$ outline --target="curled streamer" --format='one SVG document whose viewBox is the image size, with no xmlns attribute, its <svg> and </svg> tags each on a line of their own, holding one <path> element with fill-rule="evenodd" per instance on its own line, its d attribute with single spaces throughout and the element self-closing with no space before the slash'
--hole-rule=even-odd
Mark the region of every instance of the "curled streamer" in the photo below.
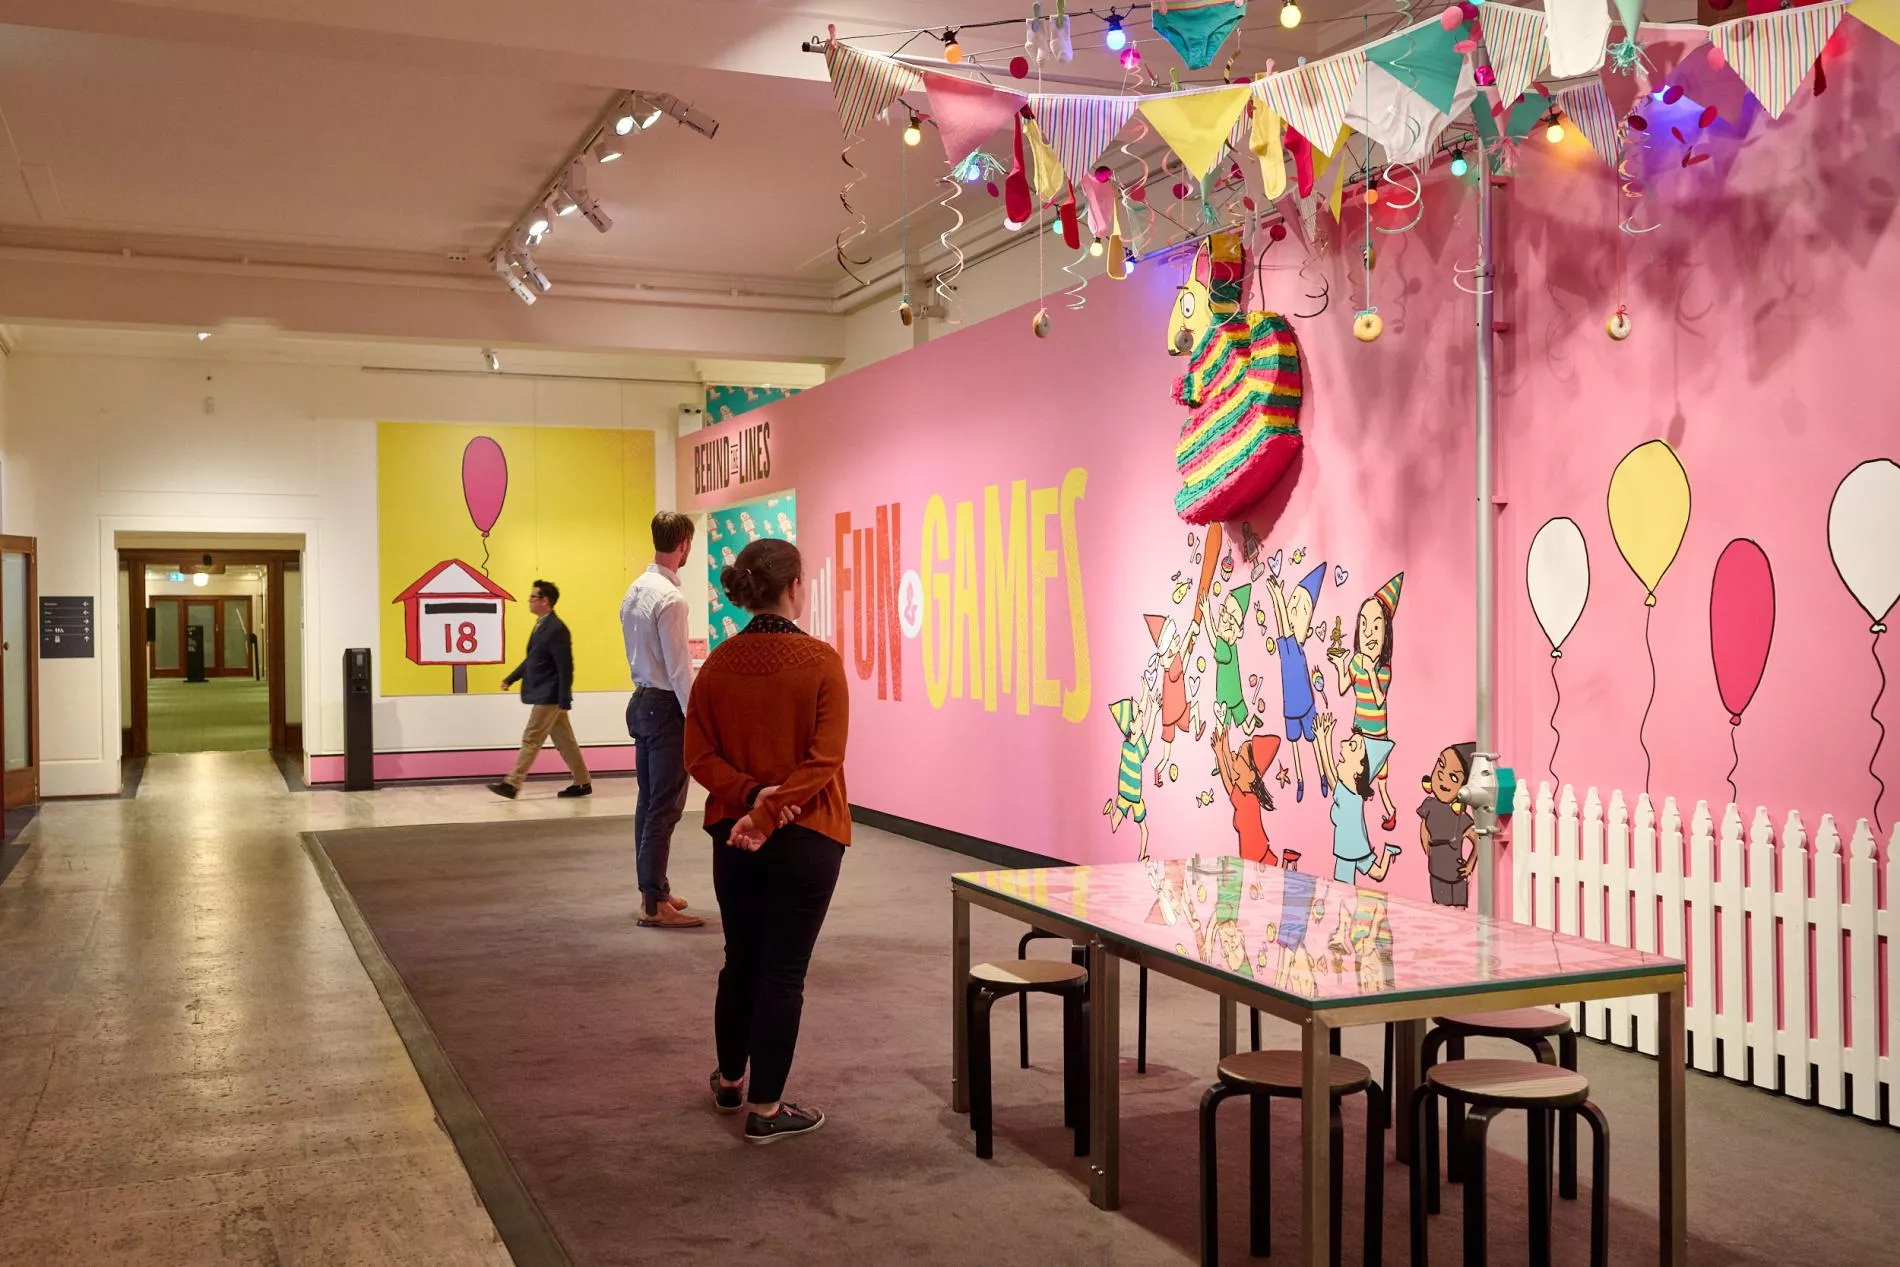
<svg viewBox="0 0 1900 1267">
<path fill-rule="evenodd" d="M 1454 285 L 1460 290 L 1467 294 L 1475 296 L 1492 293 L 1489 285 L 1483 290 L 1465 284 L 1464 279 L 1468 277 L 1475 281 L 1479 268 L 1476 264 L 1468 268 L 1460 264 L 1454 264 Z"/>
<path fill-rule="evenodd" d="M 1422 197 L 1422 177 L 1412 164 L 1390 163 L 1382 171 L 1382 179 L 1385 184 L 1403 190 L 1410 195 L 1410 200 L 1405 202 L 1393 202 L 1388 194 L 1383 197 L 1384 204 L 1398 211 L 1412 210 L 1412 219 L 1401 227 L 1389 228 L 1374 224 L 1375 229 L 1382 234 L 1393 235 L 1409 232 L 1421 222 L 1424 215 Z M 1402 182 L 1401 176 L 1410 176 L 1412 183 L 1409 187 Z"/>
<path fill-rule="evenodd" d="M 868 259 L 856 260 L 849 256 L 846 248 L 867 232 L 866 218 L 852 205 L 849 196 L 853 188 L 864 179 L 864 173 L 850 161 L 849 152 L 863 140 L 861 131 L 840 150 L 840 160 L 852 174 L 840 190 L 839 200 L 852 222 L 835 237 L 836 258 L 841 268 L 861 287 L 867 284 L 851 265 L 869 263 Z"/>
<path fill-rule="evenodd" d="M 1156 216 L 1152 208 L 1148 205 L 1146 191 L 1153 172 L 1146 158 L 1129 147 L 1136 142 L 1146 139 L 1151 131 L 1145 121 L 1136 115 L 1134 121 L 1137 131 L 1119 146 L 1121 153 L 1140 164 L 1141 176 L 1124 187 L 1124 200 L 1129 203 L 1131 219 L 1139 218 L 1138 212 L 1146 212 L 1146 219 L 1135 231 L 1133 237 L 1138 254 L 1145 254 Z M 1125 194 L 1127 188 L 1140 188 L 1143 192 L 1143 199 L 1139 204 Z"/>
<path fill-rule="evenodd" d="M 1622 233 L 1635 236 L 1654 232 L 1662 226 L 1658 223 L 1638 227 L 1635 220 L 1647 201 L 1647 184 L 1635 175 L 1630 166 L 1630 129 L 1626 121 L 1623 131 L 1623 143 L 1620 148 L 1616 169 L 1620 193 L 1627 202 L 1627 208 L 1619 220 L 1619 228 Z M 1644 147 L 1647 142 L 1645 133 Z"/>
<path fill-rule="evenodd" d="M 1317 285 L 1319 290 L 1307 290 L 1306 298 L 1318 301 L 1319 305 L 1313 312 L 1295 314 L 1300 320 L 1311 320 L 1323 314 L 1330 305 L 1330 284 L 1323 273 L 1312 271 L 1312 265 L 1317 257 L 1310 250 L 1298 268 L 1299 278 L 1310 286 Z"/>
<path fill-rule="evenodd" d="M 949 193 L 938 203 L 955 217 L 955 223 L 940 233 L 940 243 L 952 258 L 951 264 L 934 276 L 934 293 L 943 301 L 945 321 L 949 324 L 961 324 L 952 314 L 951 303 L 955 282 L 964 270 L 964 252 L 950 240 L 953 233 L 960 230 L 965 221 L 960 209 L 954 205 L 962 190 L 962 185 L 950 174 L 940 179 L 949 186 Z"/>
<path fill-rule="evenodd" d="M 1086 276 L 1076 271 L 1076 267 L 1085 263 L 1091 258 L 1085 247 L 1075 260 L 1062 266 L 1062 271 L 1076 279 L 1074 284 L 1063 292 L 1069 301 L 1066 306 L 1070 311 L 1081 311 L 1086 305 L 1085 292 L 1089 281 Z"/>
</svg>

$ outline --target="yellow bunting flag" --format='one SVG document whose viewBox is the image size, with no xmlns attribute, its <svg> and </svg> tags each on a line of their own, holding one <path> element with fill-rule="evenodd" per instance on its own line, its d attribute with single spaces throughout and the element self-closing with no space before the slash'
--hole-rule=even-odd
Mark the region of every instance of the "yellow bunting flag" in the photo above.
<svg viewBox="0 0 1900 1267">
<path fill-rule="evenodd" d="M 1340 126 L 1336 135 L 1327 167 L 1316 180 L 1316 187 L 1324 186 L 1330 178 L 1332 188 L 1326 202 L 1336 222 L 1341 219 L 1344 175 L 1351 162 L 1345 146 L 1351 132 L 1351 128 Z"/>
<path fill-rule="evenodd" d="M 1276 201 L 1285 194 L 1286 174 L 1282 140 L 1282 120 L 1271 108 L 1261 102 L 1256 104 L 1252 120 L 1249 148 L 1260 162 L 1265 194 L 1269 201 Z"/>
<path fill-rule="evenodd" d="M 1057 201 L 1063 193 L 1065 176 L 1061 163 L 1054 150 L 1044 138 L 1035 121 L 1025 121 L 1023 127 L 1026 146 L 1029 152 L 1031 183 L 1039 206 Z"/>
<path fill-rule="evenodd" d="M 1182 162 L 1188 174 L 1198 180 L 1206 177 L 1219 161 L 1230 133 L 1247 103 L 1250 90 L 1246 84 L 1219 89 L 1150 98 L 1142 102 L 1140 110 Z"/>
<path fill-rule="evenodd" d="M 1900 43 L 1900 0 L 1854 0 L 1846 12 L 1892 41 Z"/>
</svg>

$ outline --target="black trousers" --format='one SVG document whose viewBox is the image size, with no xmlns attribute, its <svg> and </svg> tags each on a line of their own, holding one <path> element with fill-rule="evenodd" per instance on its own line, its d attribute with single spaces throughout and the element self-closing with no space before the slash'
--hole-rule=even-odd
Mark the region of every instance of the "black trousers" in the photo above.
<svg viewBox="0 0 1900 1267">
<path fill-rule="evenodd" d="M 626 717 L 629 735 L 635 740 L 637 796 L 635 820 L 636 872 L 645 913 L 650 915 L 671 895 L 668 873 L 673 833 L 683 813 L 691 787 L 683 756 L 684 718 L 680 701 L 672 691 L 637 687 L 629 701 Z"/>
<path fill-rule="evenodd" d="M 720 1072 L 730 1082 L 749 1074 L 747 1100 L 755 1105 L 779 1101 L 791 1067 L 800 1025 L 806 971 L 839 876 L 845 846 L 798 824 L 779 829 L 758 851 L 750 852 L 727 845 L 733 822 L 708 826 L 714 841 L 713 881 L 725 935 L 725 962 L 720 974 L 715 1014 L 715 1032 Z"/>
</svg>

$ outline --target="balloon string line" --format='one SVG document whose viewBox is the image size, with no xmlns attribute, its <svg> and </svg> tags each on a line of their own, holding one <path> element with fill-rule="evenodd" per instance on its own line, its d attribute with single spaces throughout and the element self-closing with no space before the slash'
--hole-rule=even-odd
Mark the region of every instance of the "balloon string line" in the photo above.
<svg viewBox="0 0 1900 1267">
<path fill-rule="evenodd" d="M 1739 799 L 1738 789 L 1734 777 L 1739 767 L 1738 726 L 1732 725 L 1730 729 L 1733 759 L 1731 767 L 1726 777 L 1731 793 L 1730 804 L 1736 804 Z"/>
<path fill-rule="evenodd" d="M 1556 698 L 1547 724 L 1555 737 L 1549 760 L 1549 769 L 1553 783 L 1561 787 L 1561 783 L 1556 770 L 1557 755 L 1561 747 L 1562 735 L 1557 723 L 1557 717 L 1562 703 L 1561 688 L 1558 672 L 1558 657 L 1553 655 L 1550 661 L 1552 683 Z"/>
<path fill-rule="evenodd" d="M 1654 760 L 1646 744 L 1646 726 L 1653 708 L 1657 691 L 1657 668 L 1651 638 L 1651 620 L 1653 616 L 1653 607 L 1645 607 L 1644 641 L 1651 674 L 1650 692 L 1639 727 L 1639 745 L 1643 751 L 1645 759 L 1645 772 L 1644 787 L 1645 793 L 1649 792 Z"/>
<path fill-rule="evenodd" d="M 1874 819 L 1877 832 L 1883 829 L 1880 816 L 1880 805 L 1886 790 L 1886 785 L 1875 769 L 1878 755 L 1884 743 L 1886 729 L 1879 717 L 1877 711 L 1888 684 L 1882 663 L 1878 654 L 1879 637 L 1876 633 L 1871 650 L 1880 684 L 1870 708 L 1870 716 L 1878 730 L 1877 741 L 1869 760 L 1868 770 L 1879 788 L 1874 805 Z"/>
<path fill-rule="evenodd" d="M 485 577 L 489 575 L 489 564 L 490 558 L 488 538 L 488 534 L 484 533 L 482 535 L 483 554 L 482 569 Z"/>
</svg>

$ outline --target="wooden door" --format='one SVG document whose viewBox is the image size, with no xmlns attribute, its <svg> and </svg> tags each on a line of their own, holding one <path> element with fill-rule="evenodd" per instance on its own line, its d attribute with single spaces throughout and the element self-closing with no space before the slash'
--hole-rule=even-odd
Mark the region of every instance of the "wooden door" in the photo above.
<svg viewBox="0 0 1900 1267">
<path fill-rule="evenodd" d="M 37 560 L 34 538 L 0 536 L 0 768 L 0 799 L 7 810 L 39 801 Z"/>
</svg>

